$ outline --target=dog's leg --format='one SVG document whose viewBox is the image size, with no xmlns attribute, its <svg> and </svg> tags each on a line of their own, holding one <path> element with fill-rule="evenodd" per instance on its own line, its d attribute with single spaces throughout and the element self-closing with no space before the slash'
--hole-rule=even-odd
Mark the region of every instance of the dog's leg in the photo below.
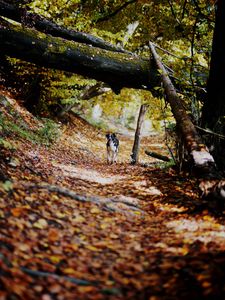
<svg viewBox="0 0 225 300">
<path fill-rule="evenodd" d="M 118 152 L 116 151 L 114 152 L 113 153 L 113 163 L 117 163 L 117 156 Z"/>
<path fill-rule="evenodd" d="M 110 152 L 108 148 L 107 149 L 107 163 L 110 164 Z"/>
<path fill-rule="evenodd" d="M 108 146 L 107 151 L 107 160 L 108 164 L 112 164 L 113 162 L 113 154 L 110 148 Z"/>
<path fill-rule="evenodd" d="M 115 152 L 111 151 L 111 158 L 110 156 L 111 159 L 110 164 L 113 164 L 114 162 L 114 153 Z"/>
</svg>

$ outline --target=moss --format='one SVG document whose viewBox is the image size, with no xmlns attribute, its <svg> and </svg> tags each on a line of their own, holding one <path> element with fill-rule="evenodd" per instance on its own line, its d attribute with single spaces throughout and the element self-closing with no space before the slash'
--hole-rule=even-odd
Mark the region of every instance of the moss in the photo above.
<svg viewBox="0 0 225 300">
<path fill-rule="evenodd" d="M 42 119 L 43 126 L 36 130 L 33 130 L 29 129 L 29 127 L 25 125 L 24 121 L 22 119 L 12 120 L 3 115 L 0 115 L 0 124 L 1 132 L 3 136 L 10 136 L 14 134 L 15 135 L 24 139 L 28 140 L 33 143 L 38 144 L 50 145 L 52 143 L 57 139 L 60 133 L 58 126 L 58 125 L 51 120 L 49 119 Z M 0 141 L 0 145 L 1 145 L 6 148 L 10 148 L 12 144 L 5 139 L 1 137 Z"/>
</svg>

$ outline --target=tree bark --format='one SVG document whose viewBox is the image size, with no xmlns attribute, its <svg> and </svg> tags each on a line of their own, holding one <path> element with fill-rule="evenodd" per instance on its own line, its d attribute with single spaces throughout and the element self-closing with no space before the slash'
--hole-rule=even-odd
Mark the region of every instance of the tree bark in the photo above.
<svg viewBox="0 0 225 300">
<path fill-rule="evenodd" d="M 146 150 L 145 149 L 145 154 L 151 157 L 156 158 L 158 159 L 166 162 L 170 162 L 171 160 L 169 157 L 162 155 L 158 153 Z"/>
<path fill-rule="evenodd" d="M 131 164 L 135 164 L 138 163 L 139 159 L 139 153 L 141 137 L 141 131 L 144 120 L 144 118 L 148 108 L 148 105 L 144 104 L 142 104 L 140 109 L 138 118 L 137 125 L 135 133 L 135 137 L 133 146 L 132 150 L 131 159 Z"/>
<path fill-rule="evenodd" d="M 150 42 L 150 48 L 157 65 L 161 72 L 161 78 L 163 83 L 164 89 L 166 95 L 166 99 L 169 103 L 174 117 L 176 121 L 177 127 L 186 147 L 188 153 L 191 158 L 193 166 L 193 170 L 199 179 L 201 180 L 200 187 L 204 196 L 215 196 L 215 190 L 217 193 L 217 198 L 225 199 L 225 185 L 221 183 L 222 176 L 218 171 L 213 157 L 209 152 L 207 148 L 203 143 L 200 137 L 197 132 L 195 127 L 188 116 L 181 101 L 178 96 L 174 87 L 155 49 L 154 45 Z M 211 180 L 214 186 L 213 191 L 210 182 Z M 221 188 L 219 194 L 217 189 L 220 185 Z"/>
<path fill-rule="evenodd" d="M 225 103 L 224 99 L 225 95 L 225 86 L 224 82 L 225 74 L 225 28 L 224 24 L 225 16 L 225 1 L 219 0 L 217 2 L 216 18 L 216 22 L 215 26 L 213 39 L 211 59 L 210 66 L 210 70 L 207 87 L 207 95 L 206 100 L 203 106 L 202 113 L 202 123 L 203 127 L 208 128 L 215 132 L 219 134 L 225 135 Z M 216 161 L 222 170 L 225 172 L 225 163 L 224 156 L 225 140 L 218 137 L 212 136 L 207 138 L 207 142 L 213 150 L 212 152 L 214 156 Z"/>
<path fill-rule="evenodd" d="M 77 42 L 88 44 L 96 47 L 116 52 L 130 53 L 121 48 L 107 42 L 99 38 L 89 34 L 72 30 L 69 30 L 62 26 L 60 26 L 37 14 L 29 12 L 24 8 L 20 9 L 17 7 L 4 1 L 0 0 L 0 15 L 16 21 L 26 26 L 36 28 L 37 30 L 56 37 L 60 37 Z"/>
<path fill-rule="evenodd" d="M 225 113 L 225 103 L 224 99 L 225 91 L 224 79 L 225 75 L 225 58 L 224 54 L 225 50 L 225 28 L 224 24 L 225 16 L 225 2 L 222 0 L 217 0 L 216 18 L 216 22 L 214 32 L 211 57 L 209 79 L 208 77 L 207 93 L 207 97 L 203 107 L 202 116 L 204 125 L 212 130 L 215 128 L 220 117 L 224 117 Z"/>
<path fill-rule="evenodd" d="M 24 60 L 46 67 L 64 70 L 92 78 L 108 83 L 112 88 L 115 87 L 119 90 L 123 87 L 144 88 L 151 88 L 151 84 L 155 85 L 154 81 L 156 77 L 156 70 L 154 66 L 150 69 L 148 64 L 148 60 L 129 54 L 114 52 L 88 46 L 84 44 L 68 41 L 63 39 L 50 36 L 30 28 L 23 28 L 19 25 L 13 25 L 3 20 L 0 24 L 0 50 L 6 55 Z"/>
</svg>

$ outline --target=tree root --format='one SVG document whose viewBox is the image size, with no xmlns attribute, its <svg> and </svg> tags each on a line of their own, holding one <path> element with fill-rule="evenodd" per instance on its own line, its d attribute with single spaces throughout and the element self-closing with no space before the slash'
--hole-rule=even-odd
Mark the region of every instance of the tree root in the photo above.
<svg viewBox="0 0 225 300">
<path fill-rule="evenodd" d="M 45 189 L 51 192 L 54 192 L 62 195 L 66 197 L 69 197 L 74 200 L 84 202 L 90 202 L 95 204 L 99 206 L 104 210 L 112 212 L 117 212 L 130 215 L 138 215 L 142 215 L 146 213 L 143 210 L 138 207 L 138 199 L 133 198 L 124 196 L 122 195 L 115 196 L 111 198 L 106 198 L 99 196 L 100 197 L 94 196 L 87 196 L 78 194 L 71 190 L 67 188 L 54 185 L 44 184 L 28 184 L 26 183 L 22 185 L 28 188 L 30 188 Z"/>
</svg>

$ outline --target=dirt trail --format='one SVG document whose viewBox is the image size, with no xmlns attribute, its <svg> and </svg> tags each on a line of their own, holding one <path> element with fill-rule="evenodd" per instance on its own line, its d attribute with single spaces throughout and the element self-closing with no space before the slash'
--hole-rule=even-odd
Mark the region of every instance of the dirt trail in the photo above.
<svg viewBox="0 0 225 300">
<path fill-rule="evenodd" d="M 198 197 L 195 181 L 177 176 L 173 169 L 164 170 L 154 167 L 132 166 L 128 163 L 132 142 L 131 138 L 121 136 L 119 163 L 111 166 L 106 164 L 105 145 L 105 136 L 80 119 L 75 119 L 73 125 L 65 126 L 65 130 L 59 141 L 49 149 L 42 147 L 34 147 L 29 141 L 17 141 L 17 150 L 14 154 L 18 161 L 17 165 L 5 163 L 2 171 L 13 180 L 13 186 L 0 190 L 0 299 L 31 299 L 56 300 L 69 299 L 147 299 L 151 300 L 172 299 L 225 299 L 225 254 L 225 233 L 224 217 L 211 215 Z M 143 139 L 143 144 L 152 150 L 163 149 L 162 139 L 157 137 Z M 51 190 L 54 185 L 85 197 L 85 201 L 76 200 L 66 194 Z M 141 153 L 141 160 L 147 163 L 156 161 L 146 157 Z M 106 205 L 101 205 L 106 199 L 112 201 Z M 96 203 L 92 202 L 94 195 Z"/>
</svg>

